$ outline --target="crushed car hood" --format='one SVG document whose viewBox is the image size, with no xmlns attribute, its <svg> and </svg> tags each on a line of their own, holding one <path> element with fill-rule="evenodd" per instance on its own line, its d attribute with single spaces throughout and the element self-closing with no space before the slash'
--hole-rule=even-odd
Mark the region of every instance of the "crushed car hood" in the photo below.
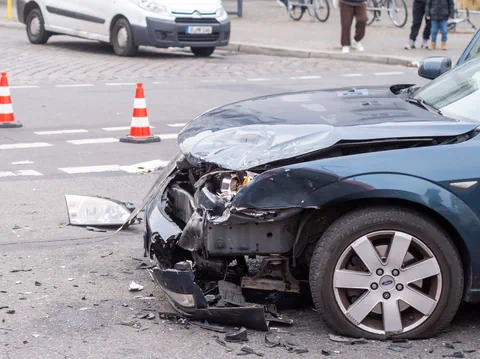
<svg viewBox="0 0 480 359">
<path fill-rule="evenodd" d="M 432 113 L 407 102 L 395 95 L 387 88 L 342 89 L 310 91 L 267 96 L 234 103 L 215 108 L 202 114 L 190 122 L 180 133 L 178 139 L 179 145 L 187 160 L 196 166 L 206 161 L 231 170 L 246 170 L 276 161 L 288 159 L 326 149 L 342 141 L 360 141 L 382 139 L 439 137 L 460 135 L 475 129 L 479 124 L 463 122 Z"/>
</svg>

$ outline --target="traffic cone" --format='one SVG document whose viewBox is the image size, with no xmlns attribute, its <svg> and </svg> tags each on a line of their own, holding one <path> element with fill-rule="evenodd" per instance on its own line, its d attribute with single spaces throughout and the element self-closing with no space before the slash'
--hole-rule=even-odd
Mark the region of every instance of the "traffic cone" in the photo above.
<svg viewBox="0 0 480 359">
<path fill-rule="evenodd" d="M 12 128 L 23 127 L 19 122 L 15 122 L 13 110 L 7 76 L 7 72 L 2 72 L 0 82 L 0 128 Z"/>
<path fill-rule="evenodd" d="M 120 142 L 135 143 L 145 143 L 160 142 L 160 137 L 152 135 L 150 129 L 144 93 L 143 83 L 137 83 L 136 93 L 134 101 L 134 105 L 132 118 L 131 125 L 130 134 L 125 137 L 120 139 Z"/>
</svg>

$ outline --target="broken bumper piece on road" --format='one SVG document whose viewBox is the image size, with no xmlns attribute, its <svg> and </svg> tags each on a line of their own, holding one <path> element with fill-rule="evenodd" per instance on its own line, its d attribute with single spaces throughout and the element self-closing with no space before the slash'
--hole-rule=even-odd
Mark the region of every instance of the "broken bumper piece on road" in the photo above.
<svg viewBox="0 0 480 359">
<path fill-rule="evenodd" d="M 184 268 L 183 270 L 173 269 L 162 270 L 157 267 L 150 271 L 155 279 L 167 296 L 173 307 L 182 314 L 193 320 L 213 322 L 224 325 L 241 326 L 255 330 L 264 331 L 268 331 L 268 324 L 266 320 L 265 307 L 258 305 L 229 307 L 209 306 L 206 298 L 199 287 L 194 281 L 194 274 L 190 268 Z"/>
</svg>

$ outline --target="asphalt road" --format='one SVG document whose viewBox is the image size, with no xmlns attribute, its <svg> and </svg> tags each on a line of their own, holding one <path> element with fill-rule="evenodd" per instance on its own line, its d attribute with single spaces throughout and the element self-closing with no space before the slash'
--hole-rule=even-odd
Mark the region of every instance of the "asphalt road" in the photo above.
<svg viewBox="0 0 480 359">
<path fill-rule="evenodd" d="M 175 323 L 131 318 L 143 309 L 168 310 L 164 298 L 145 271 L 135 269 L 142 259 L 141 226 L 134 227 L 114 237 L 66 225 L 65 194 L 92 194 L 133 201 L 141 200 L 156 177 L 156 173 L 132 174 L 136 164 L 153 161 L 168 161 L 178 150 L 175 137 L 183 125 L 202 112 L 218 105 L 255 96 L 291 91 L 347 86 L 384 85 L 396 83 L 423 83 L 412 69 L 397 67 L 308 59 L 293 59 L 242 55 L 220 52 L 213 58 L 200 60 L 178 51 L 169 56 L 161 51 L 147 51 L 137 59 L 118 59 L 106 49 L 98 51 L 99 44 L 59 37 L 47 46 L 34 48 L 27 44 L 22 31 L 1 29 L 2 37 L 8 41 L 8 57 L 0 56 L 0 69 L 11 73 L 12 95 L 16 118 L 25 126 L 19 129 L 0 129 L 0 187 L 2 191 L 2 206 L 0 246 L 0 307 L 9 306 L 0 310 L 0 358 L 183 358 L 187 355 L 216 358 L 235 357 L 240 345 L 228 344 L 235 350 L 229 353 L 214 340 L 213 333 L 194 327 L 187 329 Z M 432 340 L 413 342 L 412 348 L 400 353 L 386 349 L 390 343 L 374 342 L 353 346 L 330 342 L 327 331 L 316 317 L 316 313 L 308 306 L 302 309 L 286 311 L 295 321 L 294 327 L 280 329 L 293 333 L 296 340 L 311 351 L 305 354 L 291 354 L 276 348 L 265 348 L 263 333 L 250 332 L 250 346 L 264 353 L 268 359 L 300 355 L 307 358 L 318 358 L 325 349 L 338 358 L 358 358 L 411 357 L 436 358 L 458 351 L 479 349 L 478 306 L 469 306 L 461 311 L 447 332 Z M 161 143 L 145 145 L 119 143 L 117 139 L 127 134 L 127 129 L 111 131 L 113 127 L 129 127 L 136 81 L 144 81 L 150 122 L 162 139 Z M 105 75 L 111 67 L 129 63 L 118 75 L 114 71 L 107 76 L 87 71 L 79 78 L 72 76 L 75 61 L 82 61 L 88 65 L 102 64 Z M 63 71 L 42 70 L 37 61 L 57 61 L 63 58 Z M 146 287 L 140 294 L 127 292 L 131 279 Z M 119 324 L 136 321 L 141 326 L 136 328 Z M 455 343 L 455 349 L 446 348 L 442 342 Z M 480 353 L 464 353 L 467 358 L 479 357 Z M 152 294 L 156 300 L 134 298 Z M 29 72 L 36 67 L 39 71 L 34 76 Z M 201 69 L 186 74 L 191 67 Z M 24 272 L 11 272 L 19 269 L 32 270 Z M 12 164 L 27 160 L 29 164 Z M 135 73 L 142 64 L 144 70 Z"/>
</svg>

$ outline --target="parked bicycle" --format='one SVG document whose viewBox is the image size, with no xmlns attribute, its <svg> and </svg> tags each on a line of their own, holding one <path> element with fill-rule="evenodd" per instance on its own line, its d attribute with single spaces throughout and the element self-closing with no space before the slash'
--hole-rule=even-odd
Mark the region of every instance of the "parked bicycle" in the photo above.
<svg viewBox="0 0 480 359">
<path fill-rule="evenodd" d="M 375 21 L 381 21 L 382 12 L 388 12 L 388 15 L 392 22 L 396 27 L 403 27 L 407 23 L 408 17 L 408 11 L 407 6 L 404 0 L 367 0 L 367 10 L 369 14 L 369 19 L 367 24 L 370 25 Z"/>
<path fill-rule="evenodd" d="M 325 22 L 328 20 L 330 13 L 330 8 L 328 0 L 288 0 L 287 10 L 289 15 L 293 20 L 298 21 L 302 18 L 306 10 L 312 17 L 314 16 L 317 20 L 321 22 Z"/>
</svg>

